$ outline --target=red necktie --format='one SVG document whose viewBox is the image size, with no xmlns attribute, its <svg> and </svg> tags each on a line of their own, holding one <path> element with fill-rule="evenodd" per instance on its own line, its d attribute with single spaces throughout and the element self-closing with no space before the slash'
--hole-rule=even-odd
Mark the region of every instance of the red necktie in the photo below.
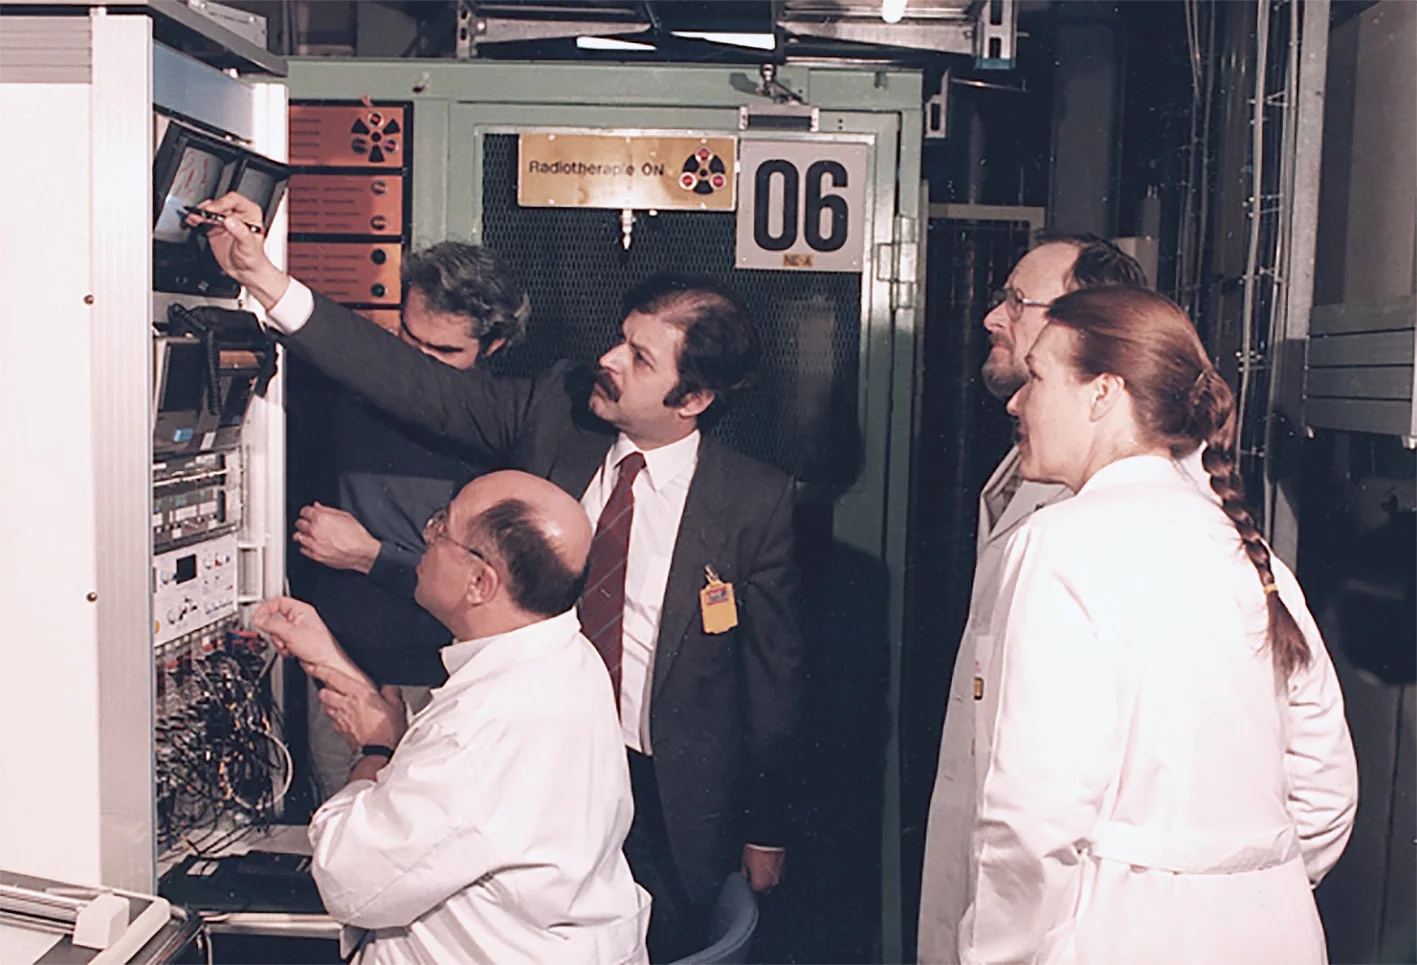
<svg viewBox="0 0 1417 965">
<path fill-rule="evenodd" d="M 642 452 L 632 452 L 623 458 L 618 465 L 618 479 L 600 515 L 589 553 L 587 584 L 580 601 L 579 614 L 583 633 L 597 648 L 610 673 L 618 712 L 620 692 L 625 594 L 625 575 L 633 510 L 632 484 L 646 462 Z"/>
</svg>

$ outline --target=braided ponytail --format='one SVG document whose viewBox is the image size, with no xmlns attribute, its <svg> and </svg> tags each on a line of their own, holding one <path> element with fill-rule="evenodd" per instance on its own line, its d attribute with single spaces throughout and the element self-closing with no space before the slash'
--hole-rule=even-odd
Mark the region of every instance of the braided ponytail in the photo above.
<svg viewBox="0 0 1417 965">
<path fill-rule="evenodd" d="M 1122 377 L 1132 401 L 1138 429 L 1179 457 L 1205 444 L 1202 462 L 1223 509 L 1235 528 L 1264 588 L 1268 611 L 1268 644 L 1277 673 L 1284 678 L 1309 665 L 1312 655 L 1299 627 L 1277 592 L 1270 550 L 1244 501 L 1243 482 L 1236 465 L 1236 413 L 1233 393 L 1213 367 L 1188 316 L 1168 298 L 1146 289 L 1112 286 L 1074 291 L 1054 301 L 1048 311 L 1049 320 L 1076 332 L 1074 365 L 1087 379 L 1108 373 Z"/>
<path fill-rule="evenodd" d="M 1190 398 L 1191 418 L 1197 426 L 1209 429 L 1202 440 L 1205 446 L 1201 462 L 1210 477 L 1211 487 L 1221 501 L 1222 508 L 1240 535 L 1245 552 L 1258 573 L 1265 592 L 1268 611 L 1268 643 L 1276 671 L 1284 679 L 1309 665 L 1312 656 L 1306 640 L 1292 615 L 1278 594 L 1271 561 L 1271 553 L 1244 500 L 1243 483 L 1235 458 L 1236 414 L 1233 392 L 1207 360 L 1197 378 Z"/>
</svg>

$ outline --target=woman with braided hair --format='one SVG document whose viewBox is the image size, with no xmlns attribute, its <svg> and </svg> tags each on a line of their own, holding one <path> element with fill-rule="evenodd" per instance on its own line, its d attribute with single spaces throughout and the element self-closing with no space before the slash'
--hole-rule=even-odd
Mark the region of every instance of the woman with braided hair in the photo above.
<svg viewBox="0 0 1417 965">
<path fill-rule="evenodd" d="M 1008 405 L 1018 418 L 1023 477 L 1066 485 L 1078 495 L 1033 514 L 1006 550 L 1003 590 L 992 622 L 999 639 L 992 665 L 980 668 L 975 693 L 998 687 L 998 715 L 977 725 L 982 792 L 971 852 L 972 901 L 960 926 L 961 962 L 1324 962 L 1326 945 L 1311 891 L 1343 852 L 1356 808 L 1356 770 L 1338 682 L 1298 583 L 1267 546 L 1245 504 L 1235 461 L 1235 403 L 1183 311 L 1153 291 L 1111 287 L 1071 292 L 1056 301 L 1028 359 L 1029 380 Z M 1213 493 L 1204 491 L 1178 460 L 1200 448 Z"/>
</svg>

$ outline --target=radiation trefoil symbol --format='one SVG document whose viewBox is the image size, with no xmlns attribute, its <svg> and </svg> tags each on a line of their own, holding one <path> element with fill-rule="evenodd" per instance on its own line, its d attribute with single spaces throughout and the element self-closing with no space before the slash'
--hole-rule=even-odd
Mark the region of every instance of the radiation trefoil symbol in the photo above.
<svg viewBox="0 0 1417 965">
<path fill-rule="evenodd" d="M 726 168 L 722 160 L 707 147 L 701 147 L 687 158 L 682 167 L 679 182 L 680 188 L 702 195 L 707 195 L 724 187 L 727 183 Z"/>
<path fill-rule="evenodd" d="M 397 154 L 399 147 L 397 135 L 401 133 L 401 128 L 396 118 L 386 118 L 380 111 L 372 111 L 364 118 L 356 118 L 351 127 L 351 149 L 353 153 L 365 156 L 370 163 L 383 163 L 387 155 Z"/>
</svg>

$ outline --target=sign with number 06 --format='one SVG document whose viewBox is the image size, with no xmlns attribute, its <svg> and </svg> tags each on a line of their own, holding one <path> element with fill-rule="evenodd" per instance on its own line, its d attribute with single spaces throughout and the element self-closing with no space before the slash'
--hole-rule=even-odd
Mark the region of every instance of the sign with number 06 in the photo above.
<svg viewBox="0 0 1417 965">
<path fill-rule="evenodd" d="M 745 139 L 740 141 L 738 210 L 736 240 L 736 267 L 754 269 L 857 272 L 862 271 L 868 144 L 822 141 L 770 141 Z"/>
</svg>

